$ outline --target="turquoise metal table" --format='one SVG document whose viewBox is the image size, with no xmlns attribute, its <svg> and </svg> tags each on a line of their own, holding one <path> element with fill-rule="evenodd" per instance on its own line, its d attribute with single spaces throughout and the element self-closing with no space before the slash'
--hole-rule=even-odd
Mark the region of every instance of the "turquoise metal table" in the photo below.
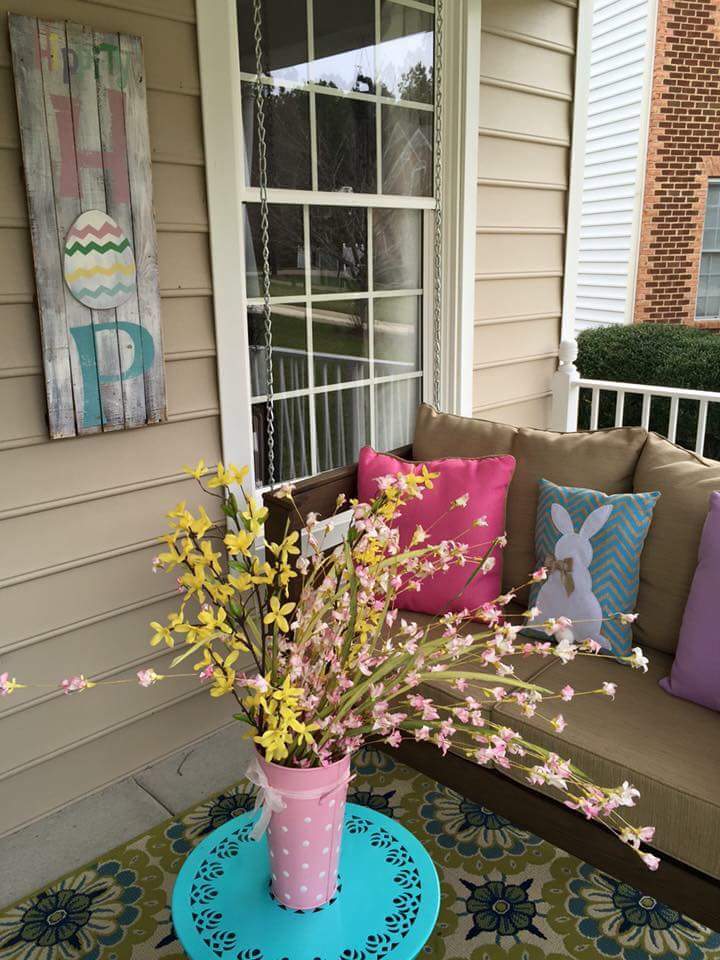
<svg viewBox="0 0 720 960">
<path fill-rule="evenodd" d="M 172 916 L 179 939 L 190 960 L 414 960 L 435 927 L 439 908 L 439 884 L 436 869 L 422 844 L 406 829 L 388 817 L 362 806 L 347 804 L 337 895 L 329 904 L 312 911 L 293 911 L 276 902 L 270 892 L 267 840 L 251 841 L 250 832 L 258 814 L 254 811 L 230 821 L 209 835 L 188 857 L 178 875 L 172 898 Z"/>
</svg>

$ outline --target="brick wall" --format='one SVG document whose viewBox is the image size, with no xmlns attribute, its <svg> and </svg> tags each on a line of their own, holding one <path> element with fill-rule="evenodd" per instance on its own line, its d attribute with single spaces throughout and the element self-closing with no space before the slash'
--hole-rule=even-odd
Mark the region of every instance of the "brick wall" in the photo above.
<svg viewBox="0 0 720 960">
<path fill-rule="evenodd" d="M 636 292 L 635 322 L 694 323 L 698 276 L 708 177 L 720 175 L 720 0 L 659 0 L 657 36 L 645 185 Z M 715 321 L 702 326 L 719 326 Z"/>
</svg>

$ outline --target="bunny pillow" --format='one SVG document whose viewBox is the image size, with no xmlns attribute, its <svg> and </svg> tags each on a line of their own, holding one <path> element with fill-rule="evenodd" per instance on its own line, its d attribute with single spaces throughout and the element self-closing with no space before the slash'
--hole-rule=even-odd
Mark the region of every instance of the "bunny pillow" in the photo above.
<svg viewBox="0 0 720 960">
<path fill-rule="evenodd" d="M 531 624 L 565 616 L 573 622 L 567 636 L 578 641 L 590 638 L 617 655 L 629 655 L 632 645 L 632 628 L 616 618 L 609 619 L 613 614 L 633 612 L 638 594 L 640 557 L 659 492 L 607 495 L 599 491 L 559 486 L 543 478 L 540 482 L 535 541 L 537 566 L 547 568 L 548 580 L 535 586 L 531 593 L 531 605 L 539 608 L 540 612 Z"/>
</svg>

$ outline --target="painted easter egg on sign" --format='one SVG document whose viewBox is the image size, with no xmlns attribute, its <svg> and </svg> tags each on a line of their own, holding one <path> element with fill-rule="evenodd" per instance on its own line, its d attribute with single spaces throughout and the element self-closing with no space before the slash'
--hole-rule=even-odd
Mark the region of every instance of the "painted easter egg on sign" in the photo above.
<svg viewBox="0 0 720 960">
<path fill-rule="evenodd" d="M 111 216 L 99 210 L 91 210 L 83 213 L 75 220 L 66 237 L 64 253 L 64 278 L 73 296 L 84 305 L 96 310 L 109 309 L 119 306 L 134 293 L 136 282 L 136 269 L 133 251 L 129 240 L 121 228 Z"/>
</svg>

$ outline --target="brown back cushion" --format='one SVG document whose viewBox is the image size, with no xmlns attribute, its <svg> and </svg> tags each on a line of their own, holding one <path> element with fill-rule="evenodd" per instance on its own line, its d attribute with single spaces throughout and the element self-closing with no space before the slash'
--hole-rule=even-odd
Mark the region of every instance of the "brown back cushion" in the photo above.
<svg viewBox="0 0 720 960">
<path fill-rule="evenodd" d="M 700 537 L 708 510 L 710 494 L 720 488 L 720 462 L 699 457 L 654 434 L 650 434 L 637 465 L 634 482 L 635 492 L 660 490 L 661 496 L 655 506 L 652 522 L 641 558 L 640 569 L 640 585 L 637 608 L 640 615 L 635 627 L 635 635 L 641 644 L 669 653 L 675 650 L 685 606 L 697 562 Z"/>
<path fill-rule="evenodd" d="M 504 552 L 503 589 L 508 590 L 526 581 L 535 566 L 534 539 L 539 480 L 544 477 L 557 484 L 595 489 L 609 494 L 633 491 L 633 474 L 648 433 L 640 428 L 627 427 L 594 432 L 562 433 L 515 427 L 493 422 L 438 413 L 429 405 L 422 405 L 418 414 L 413 449 L 414 459 L 425 460 L 451 456 L 477 457 L 511 453 L 517 461 L 515 474 L 509 489 L 507 511 L 508 545 Z M 528 591 L 522 591 L 520 599 L 526 601 Z"/>
<path fill-rule="evenodd" d="M 500 423 L 453 415 L 440 413 L 428 404 L 421 404 L 417 415 L 413 447 L 413 458 L 417 460 L 427 460 L 454 457 L 482 458 L 487 456 L 511 454 L 513 442 L 519 428 Z"/>
</svg>

